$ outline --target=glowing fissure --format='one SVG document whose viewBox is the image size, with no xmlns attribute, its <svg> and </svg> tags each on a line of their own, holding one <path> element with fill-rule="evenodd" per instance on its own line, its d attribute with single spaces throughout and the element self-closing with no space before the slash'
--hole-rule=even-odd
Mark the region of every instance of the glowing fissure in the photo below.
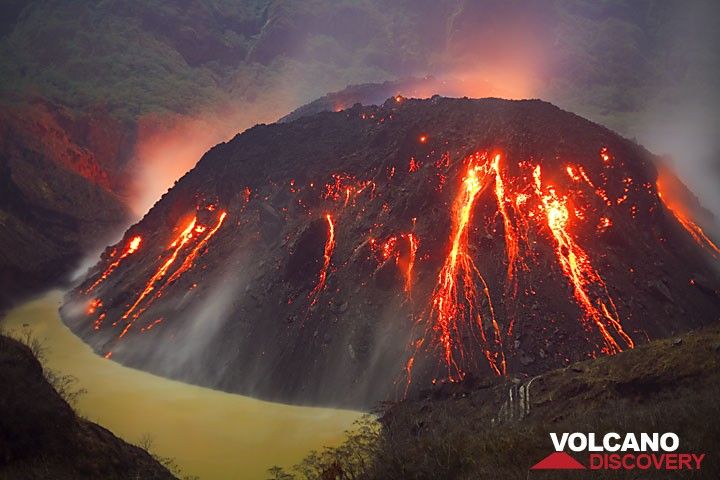
<svg viewBox="0 0 720 480">
<path fill-rule="evenodd" d="M 616 307 L 601 276 L 593 267 L 587 253 L 576 243 L 568 232 L 570 216 L 567 205 L 567 197 L 558 195 L 554 187 L 548 186 L 543 190 L 541 168 L 538 164 L 533 171 L 534 187 L 547 221 L 547 225 L 555 241 L 556 256 L 564 273 L 572 285 L 575 299 L 582 310 L 585 318 L 591 320 L 600 332 L 604 345 L 601 351 L 607 354 L 617 353 L 626 348 L 634 348 L 634 342 L 623 330 Z M 592 291 L 599 291 L 600 295 L 593 296 Z"/>
<path fill-rule="evenodd" d="M 187 255 L 179 267 L 173 272 L 156 292 L 151 299 L 146 302 L 144 306 L 139 308 L 133 315 L 134 320 L 138 319 L 164 292 L 168 286 L 172 285 L 176 281 L 185 273 L 192 268 L 201 250 L 207 245 L 209 241 L 221 227 L 224 221 L 227 216 L 227 212 L 222 211 L 219 216 L 216 225 L 211 229 L 198 241 L 191 251 Z M 205 227 L 201 228 L 195 227 L 195 233 L 202 233 L 206 231 Z M 128 324 L 122 334 L 124 335 L 132 324 Z"/>
<path fill-rule="evenodd" d="M 201 251 L 220 228 L 227 216 L 227 212 L 220 211 L 216 224 L 210 229 L 198 223 L 197 215 L 193 217 L 185 226 L 181 232 L 168 247 L 172 252 L 154 273 L 145 285 L 143 290 L 138 296 L 135 301 L 124 313 L 120 319 L 127 322 L 118 338 L 123 338 L 142 314 L 159 298 L 167 287 L 172 284 L 186 272 L 192 268 Z M 170 274 L 171 270 L 181 255 L 181 251 L 190 245 L 194 240 L 198 239 L 191 250 L 184 257 L 179 266 Z M 211 205 L 206 210 L 215 212 L 215 206 Z M 165 279 L 159 287 L 158 283 Z"/>
<path fill-rule="evenodd" d="M 192 238 L 194 229 L 197 222 L 197 218 L 195 215 L 187 224 L 180 234 L 174 240 L 169 246 L 172 250 L 170 257 L 159 267 L 146 284 L 143 290 L 136 300 L 131 306 L 123 315 L 120 319 L 126 320 L 140 304 L 154 289 L 157 282 L 164 277 L 177 258 L 180 251 Z M 126 328 L 121 336 L 128 332 Z"/>
<path fill-rule="evenodd" d="M 491 170 L 494 174 L 495 178 L 495 194 L 499 211 L 503 220 L 507 262 L 507 279 L 509 283 L 513 281 L 513 275 L 519 252 L 518 235 L 506 207 L 505 185 L 503 179 L 500 167 L 500 162 L 501 158 L 500 154 L 496 154 L 490 164 Z"/>
<path fill-rule="evenodd" d="M 661 168 L 658 172 L 658 177 L 656 181 L 655 186 L 658 196 L 667 209 L 684 229 L 699 246 L 706 249 L 716 258 L 720 258 L 720 248 L 703 230 L 698 224 L 693 221 L 687 213 L 682 201 L 682 193 L 678 194 L 684 187 L 680 181 L 666 169 Z"/>
<path fill-rule="evenodd" d="M 388 260 L 393 259 L 396 265 L 400 268 L 403 273 L 404 279 L 403 288 L 404 292 L 410 294 L 412 290 L 413 280 L 413 271 L 420 242 L 416 235 L 411 232 L 402 234 L 399 236 L 391 236 L 384 242 L 380 244 L 372 237 L 369 241 L 371 248 L 375 251 L 378 262 L 382 265 Z M 407 250 L 403 250 L 398 243 L 399 239 L 405 241 Z"/>
<path fill-rule="evenodd" d="M 668 208 L 673 214 L 678 221 L 699 245 L 711 251 L 715 257 L 720 256 L 720 249 L 705 233 L 702 228 L 680 212 L 675 210 L 668 206 Z"/>
<path fill-rule="evenodd" d="M 415 263 L 417 252 L 419 246 L 419 242 L 414 233 L 409 233 L 404 236 L 407 240 L 409 244 L 409 251 L 408 255 L 407 264 L 404 269 L 405 273 L 405 278 L 404 291 L 411 294 L 413 281 L 412 278 L 413 274 L 413 270 Z"/>
<path fill-rule="evenodd" d="M 89 294 L 108 278 L 113 272 L 122 262 L 126 258 L 136 252 L 140 247 L 142 240 L 141 236 L 134 236 L 128 243 L 120 256 L 108 266 L 93 284 L 85 290 L 84 294 Z"/>
<path fill-rule="evenodd" d="M 328 235 L 325 243 L 323 257 L 323 264 L 318 275 L 318 280 L 315 286 L 311 291 L 307 297 L 311 300 L 310 304 L 311 306 L 316 304 L 319 298 L 319 294 L 321 293 L 325 286 L 333 252 L 335 247 L 335 226 L 331 215 L 326 213 L 325 218 L 328 224 Z"/>
<path fill-rule="evenodd" d="M 496 154 L 490 165 L 491 171 L 494 175 L 495 186 L 494 191 L 499 214 L 502 218 L 507 265 L 505 285 L 505 291 L 510 300 L 504 304 L 507 321 L 507 329 L 506 333 L 508 337 L 512 336 L 518 309 L 515 299 L 518 294 L 519 285 L 518 272 L 529 269 L 525 255 L 521 254 L 521 245 L 525 245 L 527 251 L 528 213 L 525 211 L 528 195 L 522 192 L 516 194 L 512 188 L 511 178 L 506 181 L 501 163 L 502 158 L 500 154 Z"/>
<path fill-rule="evenodd" d="M 487 283 L 476 266 L 471 256 L 468 243 L 469 231 L 473 208 L 478 197 L 483 189 L 488 170 L 488 161 L 485 155 L 476 154 L 467 159 L 467 168 L 458 193 L 454 201 L 451 214 L 452 224 L 450 239 L 450 249 L 439 272 L 436 285 L 432 293 L 428 325 L 428 333 L 432 332 L 441 348 L 449 379 L 453 381 L 462 379 L 465 375 L 465 358 L 470 354 L 465 351 L 462 339 L 463 334 L 478 331 L 485 356 L 492 371 L 498 375 L 506 374 L 506 367 L 500 331 L 494 312 Z M 487 320 L 481 310 L 478 283 L 482 289 L 482 294 L 487 302 Z M 492 337 L 486 334 L 486 321 L 489 323 Z M 410 361 L 408 368 L 413 365 Z"/>
</svg>

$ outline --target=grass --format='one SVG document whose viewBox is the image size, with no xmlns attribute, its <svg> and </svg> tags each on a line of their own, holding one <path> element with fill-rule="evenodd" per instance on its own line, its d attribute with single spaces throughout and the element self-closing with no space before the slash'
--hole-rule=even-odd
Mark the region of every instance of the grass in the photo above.
<svg viewBox="0 0 720 480">
<path fill-rule="evenodd" d="M 157 479 L 176 478 L 147 452 L 116 437 L 108 430 L 79 416 L 72 406 L 85 391 L 73 376 L 59 373 L 47 367 L 47 349 L 43 342 L 28 329 L 0 333 L 0 384 L 10 387 L 0 389 L 0 479 L 36 479 L 55 478 L 59 480 L 82 478 L 136 478 Z"/>
<path fill-rule="evenodd" d="M 157 454 L 154 449 L 154 438 L 151 434 L 145 433 L 136 444 L 136 445 L 150 454 L 153 458 L 167 469 L 174 475 L 182 480 L 199 480 L 199 477 L 191 475 L 185 475 L 180 467 L 177 463 L 174 457 L 167 457 Z"/>
<path fill-rule="evenodd" d="M 687 334 L 679 340 L 660 340 L 619 355 L 580 363 L 542 375 L 533 382 L 530 413 L 522 419 L 502 421 L 497 414 L 507 398 L 508 383 L 502 382 L 493 387 L 478 389 L 460 387 L 449 393 L 430 392 L 424 397 L 401 402 L 387 407 L 381 414 L 379 423 L 370 416 L 364 418 L 339 447 L 311 454 L 303 462 L 287 470 L 276 467 L 268 473 L 272 480 L 465 479 L 547 479 L 579 478 L 577 472 L 530 472 L 530 467 L 553 451 L 549 432 L 595 432 L 599 436 L 609 432 L 674 432 L 681 438 L 679 452 L 706 453 L 703 469 L 697 472 L 673 472 L 673 478 L 720 478 L 720 463 L 716 459 L 720 450 L 720 375 L 718 371 L 720 352 L 720 327 Z M 634 471 L 592 471 L 592 479 L 639 478 Z M 643 471 L 641 479 L 668 478 L 668 472 Z M 586 463 L 587 454 L 575 454 L 577 459 Z"/>
<path fill-rule="evenodd" d="M 29 329 L 24 329 L 18 331 L 5 331 L 0 328 L 0 335 L 4 335 L 14 339 L 27 346 L 43 367 L 43 374 L 45 378 L 60 396 L 70 405 L 74 407 L 77 403 L 78 399 L 88 391 L 84 388 L 79 386 L 77 377 L 69 374 L 64 374 L 57 370 L 50 368 L 47 363 L 47 348 L 44 342 Z"/>
</svg>

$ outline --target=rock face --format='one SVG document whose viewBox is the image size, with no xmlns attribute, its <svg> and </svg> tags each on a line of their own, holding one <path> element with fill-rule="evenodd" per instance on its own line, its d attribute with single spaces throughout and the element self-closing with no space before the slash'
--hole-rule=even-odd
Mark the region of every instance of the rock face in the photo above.
<svg viewBox="0 0 720 480">
<path fill-rule="evenodd" d="M 42 366 L 27 347 L 16 341 L 4 336 L 0 336 L 0 400 L 0 478 L 15 479 L 42 479 L 46 478 L 65 479 L 126 479 L 130 478 L 171 479 L 176 478 L 142 449 L 128 444 L 100 426 L 78 417 L 71 408 L 44 378 Z"/>
<path fill-rule="evenodd" d="M 30 106 L 3 108 L 0 114 L 0 227 L 0 308 L 22 295 L 45 287 L 61 278 L 90 247 L 96 247 L 100 235 L 106 235 L 126 218 L 126 210 L 117 194 L 112 179 L 119 183 L 119 177 L 110 165 L 104 165 L 102 161 L 122 155 L 122 139 L 107 118 L 93 118 L 92 114 L 79 118 L 47 102 L 37 102 Z"/>
<path fill-rule="evenodd" d="M 320 113 L 285 123 L 257 126 L 210 150 L 120 241 L 106 252 L 81 285 L 69 295 L 61 312 L 67 324 L 102 354 L 132 366 L 200 384 L 282 401 L 367 406 L 384 398 L 401 396 L 439 381 L 503 375 L 534 374 L 578 360 L 629 349 L 641 343 L 716 321 L 720 307 L 717 277 L 712 268 L 718 248 L 676 207 L 671 211 L 658 196 L 653 158 L 646 150 L 604 128 L 541 101 L 470 100 L 435 97 L 429 100 L 393 98 L 381 105 Z"/>
<path fill-rule="evenodd" d="M 685 334 L 680 345 L 668 339 L 654 341 L 618 355 L 590 360 L 527 379 L 499 379 L 494 382 L 465 382 L 435 386 L 419 397 L 387 406 L 380 420 L 382 425 L 373 460 L 364 464 L 360 473 L 341 452 L 317 470 L 349 472 L 367 478 L 501 478 L 507 480 L 521 480 L 529 478 L 564 478 L 558 474 L 542 476 L 529 469 L 548 454 L 548 437 L 551 432 L 576 431 L 606 431 L 610 425 L 622 424 L 625 432 L 672 432 L 679 436 L 684 451 L 711 451 L 720 439 L 720 423 L 712 421 L 720 412 L 715 398 L 720 385 L 718 345 L 720 330 L 715 326 Z M 700 478 L 717 478 L 720 474 L 720 466 L 708 462 L 701 464 Z M 587 466 L 589 455 L 581 453 L 573 457 Z M 662 478 L 664 472 L 649 473 L 649 478 Z M 477 462 L 478 452 L 484 452 L 482 462 Z"/>
<path fill-rule="evenodd" d="M 356 85 L 350 85 L 341 90 L 329 93 L 319 98 L 299 107 L 280 119 L 279 122 L 290 122 L 304 116 L 308 116 L 322 112 L 335 112 L 349 108 L 358 103 L 365 105 L 371 105 L 380 104 L 388 98 L 400 95 L 408 97 L 428 98 L 434 94 L 441 94 L 449 96 L 461 96 L 460 92 L 454 92 L 452 87 L 432 77 L 418 78 L 412 77 L 378 83 L 368 83 Z"/>
</svg>

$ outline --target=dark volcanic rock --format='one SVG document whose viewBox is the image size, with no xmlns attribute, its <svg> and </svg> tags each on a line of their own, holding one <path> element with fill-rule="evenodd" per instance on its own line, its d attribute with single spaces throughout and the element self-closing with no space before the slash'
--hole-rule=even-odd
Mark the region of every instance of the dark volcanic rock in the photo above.
<svg viewBox="0 0 720 480">
<path fill-rule="evenodd" d="M 432 93 L 443 92 L 451 89 L 432 77 L 418 78 L 410 77 L 408 78 L 377 83 L 368 83 L 356 85 L 351 85 L 339 91 L 330 93 L 298 108 L 280 119 L 279 122 L 289 122 L 305 116 L 313 115 L 322 112 L 334 112 L 346 109 L 356 104 L 369 105 L 375 105 L 380 104 L 388 98 L 397 96 L 422 98 L 429 97 Z"/>
<path fill-rule="evenodd" d="M 497 381 L 491 386 L 467 384 L 438 385 L 420 397 L 390 405 L 382 412 L 380 433 L 382 448 L 377 448 L 375 460 L 368 468 L 370 478 L 458 478 L 520 480 L 531 478 L 580 478 L 574 475 L 528 473 L 533 465 L 547 454 L 549 433 L 568 430 L 603 431 L 618 425 L 631 432 L 657 431 L 673 432 L 683 439 L 682 447 L 688 451 L 712 451 L 720 436 L 720 424 L 714 420 L 720 412 L 720 407 L 715 400 L 720 387 L 719 358 L 713 352 L 713 345 L 720 337 L 718 326 L 684 334 L 682 346 L 673 346 L 670 340 L 658 340 L 612 357 L 604 357 L 575 364 L 571 368 L 554 370 L 537 377 L 521 379 L 523 382 Z M 698 478 L 715 479 L 720 475 L 720 468 L 714 464 L 703 464 Z M 614 474 L 612 478 L 635 478 L 636 474 Z M 662 474 L 649 473 L 643 478 L 664 478 Z M 494 454 L 484 454 L 482 463 L 478 461 L 478 452 L 488 451 Z M 514 452 L 511 457 L 502 453 L 509 450 Z"/>
<path fill-rule="evenodd" d="M 156 479 L 171 479 L 175 477 L 144 450 L 126 443 L 98 425 L 78 417 L 71 408 L 44 378 L 42 366 L 27 347 L 16 341 L 0 335 L 0 479 L 128 479 L 133 478 Z"/>
<path fill-rule="evenodd" d="M 24 295 L 30 294 L 61 280 L 89 248 L 97 248 L 113 229 L 127 219 L 127 210 L 114 189 L 113 179 L 120 182 L 111 165 L 103 165 L 108 159 L 126 155 L 118 129 L 105 117 L 95 118 L 90 114 L 77 118 L 71 113 L 49 103 L 39 101 L 30 105 L 12 108 L 4 106 L 0 112 L 0 226 L 0 309 Z"/>
<path fill-rule="evenodd" d="M 285 401 L 368 406 L 378 400 L 426 387 L 437 380 L 537 373 L 589 357 L 628 349 L 645 341 L 714 322 L 718 315 L 717 276 L 710 267 L 711 253 L 697 243 L 659 199 L 652 154 L 604 128 L 541 101 L 468 100 L 435 97 L 429 100 L 390 99 L 383 105 L 320 113 L 285 123 L 258 126 L 210 150 L 115 247 L 109 248 L 83 284 L 70 294 L 62 311 L 65 321 L 98 351 L 127 364 L 200 384 Z M 674 300 L 648 286 L 650 281 L 661 281 Z M 711 289 L 700 289 L 691 280 L 701 274 Z M 461 246 L 455 260 L 449 253 L 456 242 Z M 135 237 L 143 239 L 136 250 L 128 248 Z M 515 237 L 516 255 L 507 249 Z M 466 206 L 466 223 L 459 221 Z"/>
</svg>

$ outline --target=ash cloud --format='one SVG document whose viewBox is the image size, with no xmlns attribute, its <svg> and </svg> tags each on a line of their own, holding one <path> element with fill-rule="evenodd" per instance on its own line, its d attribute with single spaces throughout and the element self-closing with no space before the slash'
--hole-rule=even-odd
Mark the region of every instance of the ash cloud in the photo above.
<svg viewBox="0 0 720 480">
<path fill-rule="evenodd" d="M 716 86 L 720 84 L 720 52 L 711 46 L 719 34 L 720 5 L 716 2 L 691 2 L 677 7 L 676 12 L 677 26 L 665 37 L 663 48 L 669 58 L 668 69 L 671 73 L 658 88 L 656 93 L 648 98 L 636 128 L 638 140 L 657 153 L 670 156 L 670 165 L 681 178 L 716 216 L 720 215 L 720 142 L 717 133 L 720 129 L 720 95 Z"/>
</svg>

